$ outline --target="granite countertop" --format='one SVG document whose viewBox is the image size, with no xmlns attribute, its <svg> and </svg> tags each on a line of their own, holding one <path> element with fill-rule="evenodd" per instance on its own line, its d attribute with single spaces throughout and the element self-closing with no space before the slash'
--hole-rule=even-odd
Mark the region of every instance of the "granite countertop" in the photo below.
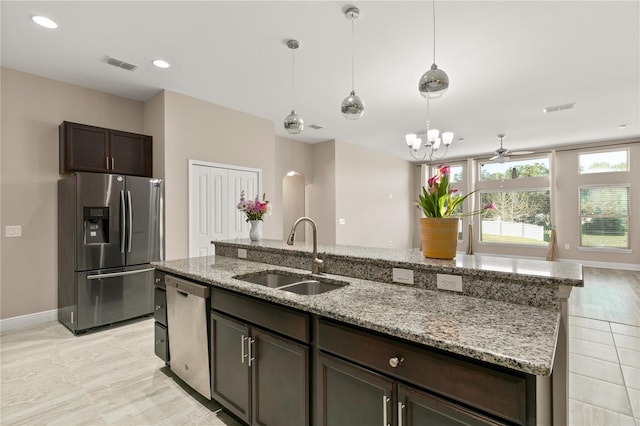
<svg viewBox="0 0 640 426">
<path fill-rule="evenodd" d="M 395 267 L 416 268 L 423 268 L 444 273 L 454 273 L 487 277 L 492 275 L 501 279 L 509 278 L 538 282 L 583 287 L 582 264 L 566 262 L 553 262 L 542 260 L 506 257 L 487 255 L 469 255 L 457 253 L 455 259 L 451 260 L 428 259 L 424 257 L 420 249 L 396 249 L 335 245 L 318 245 L 318 252 L 321 258 L 333 257 L 351 259 L 378 264 L 382 263 L 391 265 Z M 216 244 L 276 252 L 281 251 L 298 253 L 308 257 L 312 250 L 312 244 L 308 242 L 296 242 L 291 247 L 281 240 L 271 240 L 251 241 L 247 239 L 237 239 L 233 240 L 211 241 Z"/>
<path fill-rule="evenodd" d="M 211 256 L 153 263 L 158 269 L 206 283 L 340 321 L 479 360 L 531 374 L 546 376 L 551 374 L 560 322 L 560 315 L 558 311 L 433 291 L 417 288 L 369 281 L 333 275 L 324 275 L 328 278 L 349 284 L 339 289 L 313 296 L 300 295 L 238 280 L 234 276 L 266 270 L 279 270 L 310 274 L 306 271 L 220 256 Z"/>
</svg>

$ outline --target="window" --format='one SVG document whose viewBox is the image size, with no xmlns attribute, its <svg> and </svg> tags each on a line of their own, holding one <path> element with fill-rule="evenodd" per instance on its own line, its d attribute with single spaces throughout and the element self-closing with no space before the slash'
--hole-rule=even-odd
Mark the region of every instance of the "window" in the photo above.
<svg viewBox="0 0 640 426">
<path fill-rule="evenodd" d="M 579 200 L 581 235 L 581 246 L 590 247 L 629 248 L 628 228 L 629 224 L 629 186 L 600 186 L 598 187 L 583 187 L 579 189 Z"/>
<path fill-rule="evenodd" d="M 479 241 L 483 243 L 496 244 L 512 244 L 542 247 L 548 245 L 551 231 L 551 193 L 549 185 L 550 163 L 550 156 L 537 154 L 533 156 L 510 159 L 502 163 L 492 162 L 480 163 L 478 169 L 478 180 L 476 186 L 479 192 L 477 208 L 492 202 L 497 209 L 486 212 L 480 220 Z"/>
<path fill-rule="evenodd" d="M 629 149 L 624 149 L 622 150 L 600 152 L 590 152 L 592 153 L 579 154 L 579 166 L 580 174 L 614 172 L 629 171 L 628 165 Z"/>
<path fill-rule="evenodd" d="M 490 203 L 495 204 L 496 210 L 490 210 L 482 217 L 480 240 L 484 242 L 532 245 L 539 245 L 543 246 L 548 244 L 551 229 L 550 208 L 550 190 L 513 190 L 509 191 L 484 191 L 479 194 L 483 205 Z"/>
<path fill-rule="evenodd" d="M 532 159 L 513 160 L 502 163 L 489 163 L 481 164 L 480 169 L 480 180 L 488 181 L 493 180 L 516 179 L 521 178 L 544 177 L 549 175 L 549 158 Z"/>
</svg>

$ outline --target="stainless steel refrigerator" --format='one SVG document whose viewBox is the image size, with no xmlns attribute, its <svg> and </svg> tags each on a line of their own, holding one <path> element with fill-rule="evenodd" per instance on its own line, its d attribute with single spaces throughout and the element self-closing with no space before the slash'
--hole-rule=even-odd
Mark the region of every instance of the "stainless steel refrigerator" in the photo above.
<svg viewBox="0 0 640 426">
<path fill-rule="evenodd" d="M 158 179 L 109 174 L 87 173 L 75 173 L 58 181 L 58 320 L 76 334 L 97 327 L 153 313 L 153 268 L 149 262 L 163 259 L 163 181 Z"/>
</svg>

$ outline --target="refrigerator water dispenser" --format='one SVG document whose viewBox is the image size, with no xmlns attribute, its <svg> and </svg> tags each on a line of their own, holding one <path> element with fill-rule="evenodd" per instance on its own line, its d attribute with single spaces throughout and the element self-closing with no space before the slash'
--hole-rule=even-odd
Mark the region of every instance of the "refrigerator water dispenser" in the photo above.
<svg viewBox="0 0 640 426">
<path fill-rule="evenodd" d="M 109 207 L 83 207 L 84 233 L 83 240 L 85 245 L 108 244 L 109 242 Z"/>
</svg>

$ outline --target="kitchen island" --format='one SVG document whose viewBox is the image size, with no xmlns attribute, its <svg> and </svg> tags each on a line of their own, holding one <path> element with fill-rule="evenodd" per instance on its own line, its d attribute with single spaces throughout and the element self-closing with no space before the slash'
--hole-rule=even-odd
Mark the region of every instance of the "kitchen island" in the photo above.
<svg viewBox="0 0 640 426">
<path fill-rule="evenodd" d="M 416 389 L 405 390 L 406 383 L 443 397 L 444 411 L 451 409 L 451 402 L 462 402 L 455 410 L 483 419 L 480 423 L 559 424 L 566 420 L 566 382 L 566 324 L 561 311 L 572 286 L 583 285 L 580 265 L 463 255 L 453 261 L 433 261 L 422 258 L 420 252 L 342 247 L 321 247 L 327 279 L 347 284 L 335 290 L 312 296 L 296 294 L 234 278 L 269 270 L 303 274 L 310 258 L 309 245 L 299 244 L 289 247 L 278 241 L 235 241 L 216 242 L 216 256 L 161 262 L 154 264 L 161 271 L 213 287 L 211 299 L 212 313 L 212 367 L 215 385 L 214 339 L 218 325 L 240 318 L 251 324 L 262 326 L 258 319 L 244 318 L 242 313 L 228 311 L 245 302 L 235 296 L 245 297 L 249 305 L 255 301 L 281 307 L 295 313 L 303 313 L 309 324 L 308 334 L 292 336 L 296 344 L 304 343 L 313 367 L 309 370 L 311 397 L 315 405 L 312 424 L 326 420 L 328 413 L 317 413 L 327 406 L 326 391 L 318 387 L 326 372 L 347 360 L 350 368 L 370 367 L 367 373 L 387 375 L 393 382 L 389 406 L 383 404 L 385 418 L 402 423 L 403 403 Z M 434 380 L 408 375 L 411 368 L 409 357 L 389 356 L 382 365 L 365 354 L 350 353 L 351 342 L 355 348 L 360 345 L 374 356 L 378 347 L 415 355 L 417 366 L 438 366 L 453 378 L 471 377 L 473 383 L 453 388 L 438 378 L 435 372 L 422 372 Z M 461 294 L 436 289 L 437 274 L 462 275 L 463 290 Z M 413 271 L 413 283 L 393 283 L 393 268 Z M 483 389 L 485 398 L 473 393 L 474 383 L 487 377 L 498 382 L 480 382 L 486 387 L 493 383 L 497 390 Z M 216 304 L 216 298 L 234 300 L 224 308 Z M 503 393 L 507 403 L 495 404 Z M 484 289 L 483 297 L 468 297 Z M 276 335 L 287 334 L 274 326 Z M 217 323 L 213 320 L 220 314 L 225 314 Z M 517 401 L 507 401 L 512 392 Z M 516 295 L 528 291 L 534 295 Z M 249 415 L 244 421 L 254 422 Z"/>
</svg>

